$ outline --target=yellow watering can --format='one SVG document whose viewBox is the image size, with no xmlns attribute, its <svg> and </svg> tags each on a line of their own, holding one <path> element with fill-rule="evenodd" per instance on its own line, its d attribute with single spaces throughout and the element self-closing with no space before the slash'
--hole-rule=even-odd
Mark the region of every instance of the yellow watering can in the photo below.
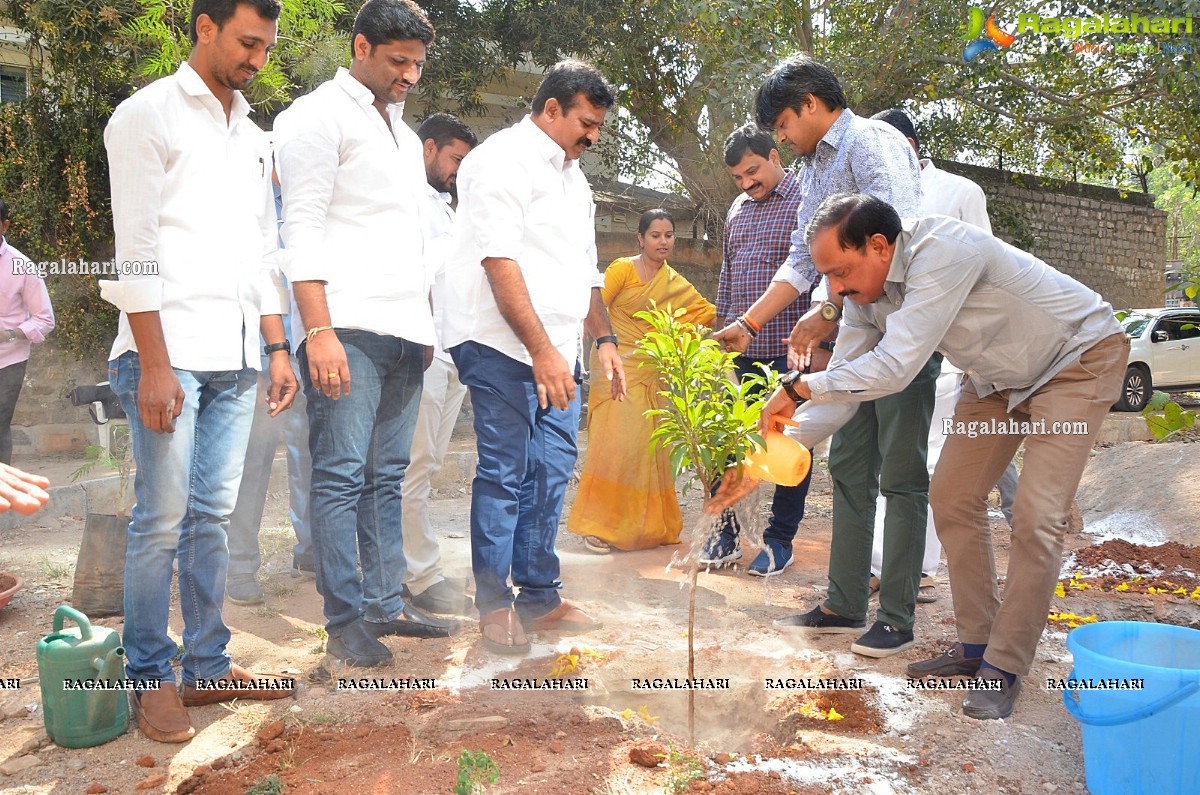
<svg viewBox="0 0 1200 795">
<path fill-rule="evenodd" d="M 770 430 L 764 435 L 765 446 L 758 448 L 743 460 L 743 477 L 768 481 L 777 485 L 796 486 L 806 477 L 811 467 L 811 453 L 800 442 L 787 436 L 779 430 Z"/>
</svg>

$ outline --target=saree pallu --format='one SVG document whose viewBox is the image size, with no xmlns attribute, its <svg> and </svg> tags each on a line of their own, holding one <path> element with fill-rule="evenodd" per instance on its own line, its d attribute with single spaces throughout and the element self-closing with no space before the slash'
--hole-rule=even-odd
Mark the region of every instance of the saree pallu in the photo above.
<svg viewBox="0 0 1200 795">
<path fill-rule="evenodd" d="M 594 536 L 624 551 L 642 549 L 679 542 L 682 520 L 667 450 L 649 448 L 655 421 L 644 413 L 660 406 L 661 379 L 647 357 L 636 349 L 640 340 L 651 328 L 633 314 L 651 308 L 651 300 L 660 308 L 687 308 L 683 321 L 705 325 L 712 324 L 716 310 L 687 280 L 664 263 L 649 283 L 641 283 L 631 260 L 622 257 L 607 269 L 604 296 L 614 331 L 618 339 L 627 382 L 627 395 L 622 403 L 611 399 L 611 381 L 605 375 L 595 350 L 591 354 L 587 428 L 587 448 L 579 486 L 568 520 L 568 531 L 583 536 Z"/>
</svg>

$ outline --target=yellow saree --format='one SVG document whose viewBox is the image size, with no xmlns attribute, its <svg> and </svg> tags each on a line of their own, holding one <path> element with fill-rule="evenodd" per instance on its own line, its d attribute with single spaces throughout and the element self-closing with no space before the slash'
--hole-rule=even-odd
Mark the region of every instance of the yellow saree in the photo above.
<svg viewBox="0 0 1200 795">
<path fill-rule="evenodd" d="M 641 281 L 631 258 L 619 258 L 607 268 L 602 293 L 619 346 L 629 390 L 623 403 L 612 400 L 610 380 L 606 378 L 593 348 L 591 360 L 587 426 L 587 448 L 579 486 L 568 520 L 568 530 L 580 536 L 595 536 L 625 551 L 678 543 L 683 521 L 666 452 L 649 448 L 654 422 L 643 413 L 659 406 L 660 379 L 654 367 L 640 365 L 648 358 L 636 351 L 638 342 L 651 328 L 634 314 L 651 308 L 651 300 L 660 308 L 686 308 L 685 321 L 710 326 L 716 310 L 688 281 L 665 262 L 647 284 Z"/>
</svg>

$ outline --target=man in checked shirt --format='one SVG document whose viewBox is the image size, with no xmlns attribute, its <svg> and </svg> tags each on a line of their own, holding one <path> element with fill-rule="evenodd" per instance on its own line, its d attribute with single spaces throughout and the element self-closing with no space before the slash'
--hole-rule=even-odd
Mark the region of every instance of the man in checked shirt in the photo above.
<svg viewBox="0 0 1200 795">
<path fill-rule="evenodd" d="M 770 134 L 751 123 L 733 132 L 725 142 L 724 160 L 741 193 L 734 201 L 726 219 L 722 266 L 718 287 L 717 318 L 731 325 L 766 291 L 779 268 L 786 261 L 802 195 L 796 176 L 783 168 L 776 143 Z M 764 543 L 770 551 L 762 550 L 747 569 L 751 576 L 772 576 L 781 572 L 793 561 L 792 544 L 803 515 L 812 472 L 799 485 L 775 487 L 769 524 L 764 533 Z M 779 372 L 787 372 L 787 337 L 810 304 L 811 288 L 771 320 L 763 325 L 747 348 L 736 359 L 738 375 L 761 373 L 760 364 L 768 364 Z M 727 517 L 720 533 L 708 542 L 701 559 L 702 564 L 720 566 L 742 558 L 736 520 Z M 822 369 L 830 354 L 825 348 L 816 352 L 816 369 Z"/>
</svg>

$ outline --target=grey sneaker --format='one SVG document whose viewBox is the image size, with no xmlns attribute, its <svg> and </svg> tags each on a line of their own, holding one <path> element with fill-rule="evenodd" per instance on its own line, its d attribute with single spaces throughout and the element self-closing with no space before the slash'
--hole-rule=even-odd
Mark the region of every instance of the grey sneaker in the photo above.
<svg viewBox="0 0 1200 795">
<path fill-rule="evenodd" d="M 226 583 L 226 598 L 235 604 L 246 606 L 261 604 L 265 599 L 265 595 L 258 583 L 253 579 L 247 580 L 231 580 Z"/>
<path fill-rule="evenodd" d="M 825 613 L 819 606 L 804 614 L 785 617 L 774 621 L 777 626 L 796 628 L 804 632 L 818 634 L 857 634 L 865 628 L 865 619 L 857 621 Z"/>
<path fill-rule="evenodd" d="M 897 629 L 881 621 L 876 621 L 868 632 L 859 638 L 850 648 L 852 652 L 862 655 L 875 658 L 882 658 L 890 656 L 913 646 L 915 642 L 914 635 L 911 630 L 903 630 Z"/>
<path fill-rule="evenodd" d="M 981 665 L 984 658 L 964 658 L 963 644 L 957 643 L 936 657 L 921 662 L 910 664 L 906 670 L 907 676 L 913 678 L 963 676 L 975 676 Z"/>
</svg>

